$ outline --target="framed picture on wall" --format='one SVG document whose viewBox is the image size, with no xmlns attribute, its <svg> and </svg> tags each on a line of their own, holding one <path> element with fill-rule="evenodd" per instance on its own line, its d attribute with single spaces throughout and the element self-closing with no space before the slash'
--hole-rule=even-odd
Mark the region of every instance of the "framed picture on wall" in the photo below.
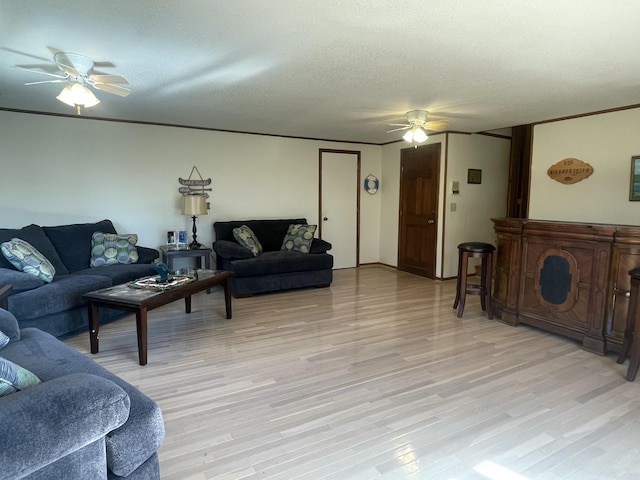
<svg viewBox="0 0 640 480">
<path fill-rule="evenodd" d="M 640 155 L 631 157 L 630 187 L 629 198 L 630 201 L 640 201 Z"/>
<path fill-rule="evenodd" d="M 482 170 L 480 169 L 468 169 L 468 174 L 467 183 L 470 184 L 481 184 L 482 174 Z"/>
</svg>

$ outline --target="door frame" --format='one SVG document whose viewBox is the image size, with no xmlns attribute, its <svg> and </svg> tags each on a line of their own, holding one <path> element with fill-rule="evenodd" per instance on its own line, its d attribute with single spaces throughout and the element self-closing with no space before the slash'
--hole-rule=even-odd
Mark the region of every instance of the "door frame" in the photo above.
<svg viewBox="0 0 640 480">
<path fill-rule="evenodd" d="M 355 263 L 356 269 L 360 264 L 360 190 L 361 164 L 361 151 L 355 150 L 329 149 L 321 148 L 319 150 L 319 176 L 318 199 L 318 237 L 322 240 L 322 227 L 323 223 L 322 204 L 322 159 L 323 153 L 346 154 L 356 155 L 357 165 L 356 180 L 355 184 L 356 194 L 356 255 Z"/>
</svg>

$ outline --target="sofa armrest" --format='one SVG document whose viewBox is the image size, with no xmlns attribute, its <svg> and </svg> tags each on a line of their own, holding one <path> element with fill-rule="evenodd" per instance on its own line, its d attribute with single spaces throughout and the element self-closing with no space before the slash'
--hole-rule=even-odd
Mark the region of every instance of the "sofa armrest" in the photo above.
<svg viewBox="0 0 640 480">
<path fill-rule="evenodd" d="M 3 478 L 20 478 L 38 470 L 63 457 L 103 437 L 126 421 L 129 414 L 130 400 L 124 390 L 109 380 L 89 374 L 75 373 L 47 381 L 19 392 L 0 398 L 0 462 Z"/>
<path fill-rule="evenodd" d="M 13 286 L 8 284 L 4 285 L 0 284 L 0 308 L 4 309 L 6 310 L 8 306 L 8 298 L 12 290 Z"/>
<path fill-rule="evenodd" d="M 10 341 L 18 341 L 21 337 L 20 332 L 19 325 L 14 315 L 5 309 L 0 308 L 0 331 L 9 337 Z"/>
<path fill-rule="evenodd" d="M 213 243 L 213 248 L 216 254 L 221 257 L 228 260 L 237 259 L 246 259 L 253 258 L 253 254 L 247 249 L 241 246 L 240 244 L 226 240 L 218 240 Z"/>
<path fill-rule="evenodd" d="M 158 258 L 159 258 L 160 254 L 157 250 L 149 247 L 135 246 L 139 256 L 138 263 L 144 264 L 151 263 Z"/>
<path fill-rule="evenodd" d="M 314 238 L 311 245 L 310 250 L 310 254 L 320 254 L 325 253 L 332 248 L 332 244 L 322 239 Z"/>
<path fill-rule="evenodd" d="M 0 268 L 0 286 L 8 285 L 12 285 L 12 290 L 7 296 L 34 289 L 44 285 L 45 283 L 43 280 L 31 274 L 20 271 L 14 269 Z"/>
</svg>

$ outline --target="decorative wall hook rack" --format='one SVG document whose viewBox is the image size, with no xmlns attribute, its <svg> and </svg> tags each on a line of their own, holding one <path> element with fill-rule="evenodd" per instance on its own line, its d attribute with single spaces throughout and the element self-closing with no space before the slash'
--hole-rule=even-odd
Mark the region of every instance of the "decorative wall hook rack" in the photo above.
<svg viewBox="0 0 640 480">
<path fill-rule="evenodd" d="M 183 196 L 192 195 L 201 195 L 207 198 L 210 196 L 207 192 L 211 192 L 213 188 L 205 188 L 211 185 L 212 181 L 211 178 L 204 179 L 198 170 L 197 166 L 193 166 L 189 176 L 187 179 L 180 177 L 178 179 L 180 186 L 178 190 Z M 207 201 L 207 209 L 210 209 L 210 205 Z"/>
</svg>

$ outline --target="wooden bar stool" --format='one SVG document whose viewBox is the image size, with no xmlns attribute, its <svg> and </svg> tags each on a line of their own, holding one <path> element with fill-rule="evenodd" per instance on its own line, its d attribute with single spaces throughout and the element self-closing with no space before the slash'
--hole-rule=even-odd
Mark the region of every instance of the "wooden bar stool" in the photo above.
<svg viewBox="0 0 640 480">
<path fill-rule="evenodd" d="M 627 381 L 634 381 L 636 377 L 640 364 L 640 311 L 639 307 L 640 285 L 640 268 L 636 268 L 629 272 L 631 279 L 631 285 L 623 346 L 616 363 L 622 364 L 630 353 L 630 359 L 626 375 Z"/>
<path fill-rule="evenodd" d="M 453 308 L 458 308 L 457 317 L 462 317 L 467 293 L 468 294 L 480 296 L 482 310 L 487 312 L 488 319 L 493 319 L 493 312 L 491 300 L 492 268 L 493 253 L 496 249 L 492 244 L 477 242 L 467 242 L 458 245 L 459 255 L 459 260 L 455 302 Z M 467 284 L 468 276 L 467 272 L 468 266 L 468 259 L 472 257 L 482 259 L 480 282 L 479 284 Z"/>
</svg>

